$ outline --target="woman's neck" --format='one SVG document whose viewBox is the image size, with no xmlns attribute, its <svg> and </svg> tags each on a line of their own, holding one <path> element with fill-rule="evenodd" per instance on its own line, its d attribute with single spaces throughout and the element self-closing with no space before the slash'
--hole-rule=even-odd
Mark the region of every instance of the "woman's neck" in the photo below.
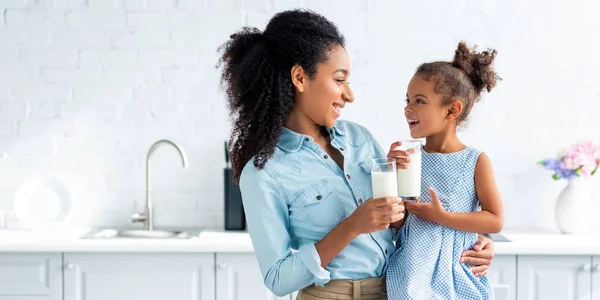
<svg viewBox="0 0 600 300">
<path fill-rule="evenodd" d="M 316 143 L 323 145 L 326 145 L 328 137 L 323 134 L 323 127 L 315 123 L 306 116 L 302 114 L 292 112 L 284 125 L 287 128 L 297 133 L 306 135 L 311 136 Z"/>
</svg>

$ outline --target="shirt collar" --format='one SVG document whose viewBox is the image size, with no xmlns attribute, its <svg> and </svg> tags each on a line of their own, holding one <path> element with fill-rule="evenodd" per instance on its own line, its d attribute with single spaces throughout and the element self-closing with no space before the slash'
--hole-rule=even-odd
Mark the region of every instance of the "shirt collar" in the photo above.
<svg viewBox="0 0 600 300">
<path fill-rule="evenodd" d="M 283 126 L 277 146 L 285 152 L 294 152 L 298 151 L 301 147 L 303 143 L 308 142 L 315 142 L 311 136 L 297 133 Z M 330 134 L 332 140 L 336 138 L 336 136 L 343 136 L 346 134 L 339 127 L 334 125 L 334 127 L 327 130 Z"/>
</svg>

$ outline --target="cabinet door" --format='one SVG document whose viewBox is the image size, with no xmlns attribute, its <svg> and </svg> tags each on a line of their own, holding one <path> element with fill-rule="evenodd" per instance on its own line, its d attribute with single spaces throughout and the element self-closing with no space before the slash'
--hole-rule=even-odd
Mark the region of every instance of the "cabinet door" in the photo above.
<svg viewBox="0 0 600 300">
<path fill-rule="evenodd" d="M 290 300 L 290 295 L 279 297 L 273 294 L 264 284 L 262 275 L 260 271 L 259 266 L 253 253 L 217 253 L 216 260 L 217 265 L 216 278 L 216 295 L 218 300 L 243 300 L 247 299 L 264 300 Z"/>
<path fill-rule="evenodd" d="M 593 256 L 592 259 L 592 299 L 595 300 L 600 300 L 600 256 Z"/>
<path fill-rule="evenodd" d="M 27 300 L 31 299 L 44 300 L 62 300 L 62 253 L 0 253 L 0 299 L 20 299 Z"/>
<path fill-rule="evenodd" d="M 64 255 L 65 264 L 64 279 L 64 300 L 129 300 L 133 299 L 156 300 L 188 299 L 199 300 L 215 300 L 214 287 L 214 254 L 156 253 L 68 253 Z"/>
<path fill-rule="evenodd" d="M 591 276 L 592 260 L 591 256 L 559 256 L 550 255 L 546 256 L 518 256 L 517 276 L 518 280 L 517 287 L 517 295 L 519 300 L 545 300 L 550 299 L 573 300 L 592 300 L 591 293 L 592 289 L 591 284 Z"/>
<path fill-rule="evenodd" d="M 488 278 L 492 284 L 505 284 L 510 286 L 509 296 L 509 300 L 516 300 L 516 287 L 517 259 L 515 255 L 498 255 L 493 258 L 493 260 L 488 271 Z"/>
</svg>

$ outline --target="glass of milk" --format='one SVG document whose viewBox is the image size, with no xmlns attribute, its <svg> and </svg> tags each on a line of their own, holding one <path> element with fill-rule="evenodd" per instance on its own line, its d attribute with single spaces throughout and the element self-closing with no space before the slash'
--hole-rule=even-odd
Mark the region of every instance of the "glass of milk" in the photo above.
<svg viewBox="0 0 600 300">
<path fill-rule="evenodd" d="M 377 158 L 373 160 L 371 171 L 373 198 L 374 199 L 390 196 L 397 196 L 397 189 L 398 191 L 397 183 L 396 160 L 392 158 Z"/>
<path fill-rule="evenodd" d="M 398 150 L 404 150 L 409 152 L 409 158 L 408 169 L 397 169 L 397 195 L 402 198 L 406 202 L 417 202 L 421 194 L 421 166 L 422 144 L 420 140 L 402 140 Z"/>
</svg>

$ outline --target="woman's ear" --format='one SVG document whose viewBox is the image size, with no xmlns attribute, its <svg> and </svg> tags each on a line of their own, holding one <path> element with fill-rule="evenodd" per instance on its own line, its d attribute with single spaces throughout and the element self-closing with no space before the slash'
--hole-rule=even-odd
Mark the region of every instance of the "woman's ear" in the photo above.
<svg viewBox="0 0 600 300">
<path fill-rule="evenodd" d="M 303 67 L 299 65 L 294 65 L 291 69 L 291 77 L 293 85 L 295 86 L 297 91 L 301 93 L 304 92 L 305 86 L 307 82 L 306 74 L 304 71 Z"/>
<path fill-rule="evenodd" d="M 462 112 L 464 107 L 462 102 L 458 100 L 454 100 L 450 105 L 448 108 L 447 120 L 451 121 L 456 119 L 460 116 Z"/>
</svg>

